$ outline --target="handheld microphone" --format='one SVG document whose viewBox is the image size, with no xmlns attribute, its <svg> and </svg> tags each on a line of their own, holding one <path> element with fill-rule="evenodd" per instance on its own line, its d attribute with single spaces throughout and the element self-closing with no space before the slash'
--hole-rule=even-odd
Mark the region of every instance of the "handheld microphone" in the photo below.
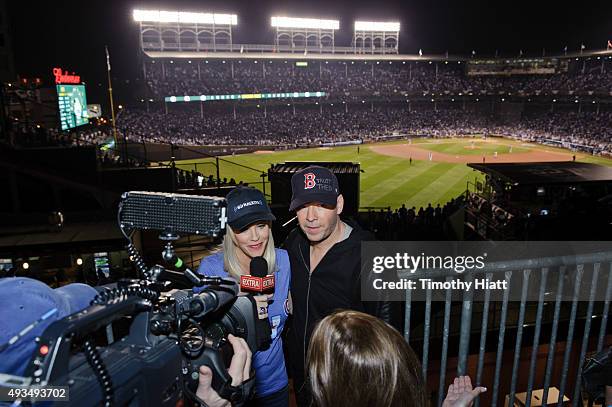
<svg viewBox="0 0 612 407">
<path fill-rule="evenodd" d="M 262 330 L 264 325 L 266 330 L 270 328 L 268 321 L 268 297 L 261 294 L 266 294 L 274 291 L 274 276 L 272 275 L 268 276 L 268 266 L 267 261 L 262 256 L 252 258 L 250 265 L 250 275 L 241 275 L 240 284 L 241 291 L 248 292 L 255 295 L 253 296 L 258 317 L 260 321 L 265 321 L 261 328 Z"/>
<path fill-rule="evenodd" d="M 275 283 L 274 275 L 267 275 L 268 271 L 268 265 L 266 260 L 262 257 L 255 257 L 251 260 L 250 267 L 250 275 L 242 275 L 240 279 L 240 288 L 242 291 L 260 294 L 273 292 Z"/>
</svg>

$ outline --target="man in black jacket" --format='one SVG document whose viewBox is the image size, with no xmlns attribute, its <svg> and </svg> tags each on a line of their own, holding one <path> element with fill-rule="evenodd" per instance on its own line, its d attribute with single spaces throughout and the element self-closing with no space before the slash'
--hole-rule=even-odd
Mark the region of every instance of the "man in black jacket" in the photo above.
<svg viewBox="0 0 612 407">
<path fill-rule="evenodd" d="M 296 173 L 292 178 L 292 198 L 290 209 L 296 211 L 299 224 L 289 235 L 285 243 L 285 247 L 289 254 L 291 269 L 291 289 L 293 320 L 292 330 L 288 336 L 291 369 L 297 401 L 300 407 L 310 405 L 310 393 L 305 375 L 307 349 L 311 335 L 317 322 L 337 309 L 352 309 L 369 313 L 391 323 L 391 307 L 389 302 L 365 302 L 361 300 L 361 241 L 375 240 L 372 234 L 362 229 L 355 223 L 339 219 L 345 201 L 340 193 L 336 176 L 327 168 L 312 166 Z"/>
</svg>

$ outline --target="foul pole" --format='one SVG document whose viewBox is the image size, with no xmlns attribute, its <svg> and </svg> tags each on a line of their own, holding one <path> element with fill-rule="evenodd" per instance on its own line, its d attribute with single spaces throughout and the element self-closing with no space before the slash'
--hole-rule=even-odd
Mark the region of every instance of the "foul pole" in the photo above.
<svg viewBox="0 0 612 407">
<path fill-rule="evenodd" d="M 107 66 L 108 88 L 110 102 L 111 118 L 112 121 L 113 135 L 115 147 L 117 147 L 117 132 L 115 118 L 114 106 L 112 90 L 111 72 L 110 58 L 107 45 L 105 47 Z"/>
</svg>

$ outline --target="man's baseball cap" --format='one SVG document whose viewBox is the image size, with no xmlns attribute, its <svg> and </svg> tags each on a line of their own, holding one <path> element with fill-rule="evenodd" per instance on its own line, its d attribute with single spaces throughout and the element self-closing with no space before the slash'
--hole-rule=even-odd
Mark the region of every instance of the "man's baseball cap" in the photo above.
<svg viewBox="0 0 612 407">
<path fill-rule="evenodd" d="M 248 187 L 236 187 L 226 195 L 228 215 L 228 223 L 233 229 L 242 230 L 248 226 L 258 221 L 272 221 L 276 220 L 270 209 L 262 192 L 254 188 Z"/>
<path fill-rule="evenodd" d="M 337 198 L 339 194 L 339 188 L 337 179 L 333 172 L 326 168 L 318 166 L 311 166 L 295 173 L 292 177 L 291 183 L 292 187 L 292 198 L 289 210 L 292 211 L 310 202 L 318 202 L 335 207 L 337 203 Z"/>
<path fill-rule="evenodd" d="M 78 312 L 89 306 L 97 292 L 94 288 L 85 284 L 76 283 L 53 289 L 40 281 L 23 277 L 9 277 L 0 279 L 0 373 L 22 376 L 37 346 L 35 339 L 41 335 L 50 324 L 65 317 Z"/>
</svg>

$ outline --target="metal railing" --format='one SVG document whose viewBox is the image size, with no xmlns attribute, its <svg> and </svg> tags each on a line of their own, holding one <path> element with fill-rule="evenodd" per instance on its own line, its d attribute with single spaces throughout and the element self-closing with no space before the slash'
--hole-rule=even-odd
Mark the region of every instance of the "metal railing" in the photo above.
<svg viewBox="0 0 612 407">
<path fill-rule="evenodd" d="M 267 176 L 267 172 L 253 167 L 232 161 L 221 157 L 217 155 L 213 155 L 187 146 L 182 146 L 174 145 L 173 148 L 177 150 L 181 149 L 187 151 L 205 159 L 214 159 L 214 162 L 210 161 L 209 163 L 215 166 L 216 170 L 217 185 L 220 181 L 221 175 L 220 162 L 256 173 L 261 179 L 261 181 L 248 181 L 248 185 L 261 185 L 262 193 L 269 198 L 269 195 L 266 191 L 266 184 L 268 183 L 265 179 Z M 172 165 L 185 166 L 193 165 L 193 162 L 184 162 L 180 161 L 176 162 L 172 158 Z M 246 182 L 248 180 L 242 180 Z"/>
<path fill-rule="evenodd" d="M 398 54 L 397 47 L 368 47 L 324 46 L 300 44 L 291 45 L 243 44 L 232 44 L 206 43 L 198 41 L 188 42 L 175 42 L 163 41 L 161 42 L 143 42 L 142 45 L 144 51 L 192 51 L 215 52 L 261 53 L 276 53 L 280 52 L 297 53 L 332 54 Z"/>
<path fill-rule="evenodd" d="M 612 295 L 612 251 L 583 255 L 539 258 L 487 264 L 485 268 L 467 277 L 472 279 L 477 275 L 483 275 L 490 280 L 495 276 L 503 276 L 509 288 L 513 279 L 522 279 L 516 324 L 508 323 L 509 310 L 514 304 L 509 301 L 511 288 L 504 291 L 497 329 L 491 329 L 489 312 L 494 306 L 488 289 L 484 294 L 484 300 L 479 304 L 474 302 L 472 291 L 464 292 L 461 304 L 460 318 L 451 318 L 451 289 L 446 290 L 443 313 L 443 325 L 441 336 L 440 373 L 438 383 L 429 383 L 438 389 L 437 405 L 441 406 L 447 384 L 447 372 L 451 324 L 459 325 L 457 367 L 457 375 L 467 374 L 471 334 L 479 334 L 478 353 L 475 373 L 470 371 L 471 378 L 476 377 L 475 385 L 487 387 L 491 393 L 491 406 L 503 405 L 502 388 L 508 389 L 508 382 L 501 382 L 505 344 L 513 347 L 512 368 L 508 394 L 505 398 L 508 406 L 514 406 L 518 389 L 517 383 L 519 376 L 527 377 L 525 406 L 529 407 L 536 382 L 543 387 L 542 405 L 546 407 L 550 388 L 554 386 L 559 389 L 559 398 L 554 403 L 562 407 L 564 394 L 567 390 L 572 406 L 582 405 L 581 386 L 581 375 L 587 351 L 602 352 L 606 340 L 608 320 Z M 412 290 L 406 290 L 404 338 L 408 341 L 417 342 L 415 335 L 422 315 L 422 367 L 425 380 L 430 366 L 432 330 L 432 295 L 431 289 L 426 291 L 424 307 L 412 299 Z M 528 372 L 520 368 L 520 359 L 525 331 L 529 326 L 525 322 L 529 284 L 537 285 L 538 301 L 534 321 L 532 345 Z M 553 372 L 556 357 L 555 350 L 560 334 L 559 328 L 568 324 L 560 376 L 553 384 Z M 485 376 L 485 354 L 487 350 L 487 336 L 497 332 L 496 338 L 494 374 Z M 541 362 L 537 358 L 541 339 L 543 322 L 550 323 L 551 330 L 546 360 Z M 544 321 L 543 315 L 546 291 L 556 291 L 552 320 Z M 429 270 L 427 278 L 443 277 L 449 282 L 456 275 L 452 270 Z M 605 301 L 596 303 L 600 314 L 594 315 L 597 285 L 603 281 L 605 285 Z M 585 311 L 579 314 L 579 295 L 582 284 L 588 289 L 588 299 Z M 482 317 L 480 329 L 472 329 L 473 316 L 475 305 L 482 305 Z M 573 295 L 571 301 L 562 298 L 563 287 L 569 276 Z M 401 272 L 399 277 L 416 281 L 424 276 L 420 273 Z M 599 333 L 591 332 L 592 319 L 601 316 Z M 579 327 L 582 323 L 583 329 L 579 345 L 579 352 L 573 352 L 575 336 L 580 335 Z M 568 319 L 561 321 L 562 305 L 571 308 Z M 515 337 L 506 337 L 506 329 L 515 331 Z M 575 369 L 570 371 L 570 359 Z M 556 288 L 553 278 L 557 275 Z M 592 273 L 584 273 L 587 268 Z M 592 276 L 588 281 L 586 275 Z"/>
<path fill-rule="evenodd" d="M 282 44 L 278 45 L 260 44 L 243 44 L 215 43 L 196 40 L 190 41 L 179 41 L 178 37 L 173 41 L 162 40 L 146 41 L 141 32 L 141 46 L 144 51 L 159 51 L 170 50 L 219 52 L 218 51 L 265 53 L 270 52 L 303 52 L 306 47 L 308 52 L 317 53 L 356 54 L 398 54 L 400 50 L 395 46 L 368 47 L 364 46 L 320 46 L 301 44 L 288 45 Z M 553 58 L 569 59 L 573 58 L 604 57 L 612 55 L 612 50 L 600 49 L 573 51 L 548 55 L 544 57 L 540 55 L 531 57 L 548 59 Z M 426 54 L 418 58 L 423 59 L 460 60 L 469 60 L 475 58 L 471 55 L 461 54 L 450 55 L 444 54 Z M 497 53 L 479 54 L 478 59 L 488 59 L 501 60 L 509 58 L 529 58 L 529 56 L 520 57 L 515 54 Z"/>
</svg>

